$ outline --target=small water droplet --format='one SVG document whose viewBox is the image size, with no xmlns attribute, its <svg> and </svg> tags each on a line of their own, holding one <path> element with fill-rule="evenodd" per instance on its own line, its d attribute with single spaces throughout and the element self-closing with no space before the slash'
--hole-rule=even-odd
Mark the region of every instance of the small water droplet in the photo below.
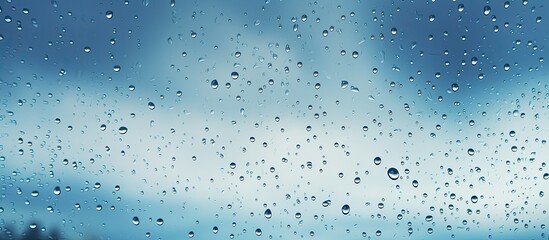
<svg viewBox="0 0 549 240">
<path fill-rule="evenodd" d="M 159 226 L 164 224 L 164 220 L 162 218 L 158 218 L 156 221 L 156 224 L 159 225 Z"/>
<path fill-rule="evenodd" d="M 113 12 L 112 11 L 108 11 L 105 13 L 105 17 L 108 19 L 112 19 L 113 15 Z"/>
<path fill-rule="evenodd" d="M 381 163 L 381 158 L 379 157 L 375 157 L 374 160 L 374 164 L 376 165 L 380 165 Z"/>
<path fill-rule="evenodd" d="M 255 231 L 256 236 L 261 236 L 262 234 L 262 230 L 259 228 L 258 227 Z"/>
</svg>

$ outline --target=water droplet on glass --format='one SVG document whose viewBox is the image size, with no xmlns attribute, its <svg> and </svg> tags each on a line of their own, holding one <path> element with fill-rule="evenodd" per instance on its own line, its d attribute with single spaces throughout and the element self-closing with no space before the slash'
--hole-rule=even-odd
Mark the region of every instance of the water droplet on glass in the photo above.
<svg viewBox="0 0 549 240">
<path fill-rule="evenodd" d="M 127 128 L 123 126 L 124 127 L 120 127 L 118 130 L 120 134 L 126 134 L 128 130 Z"/>
<path fill-rule="evenodd" d="M 155 108 L 155 104 L 153 102 L 149 102 L 148 104 L 148 108 L 151 110 L 154 110 Z"/>
<path fill-rule="evenodd" d="M 350 206 L 347 204 L 346 204 L 342 206 L 341 211 L 344 215 L 348 215 L 350 212 Z"/>
<path fill-rule="evenodd" d="M 85 46 L 87 47 L 84 47 L 84 52 L 87 53 L 91 52 L 91 48 L 89 46 Z"/>
<path fill-rule="evenodd" d="M 451 86 L 451 88 L 453 92 L 457 92 L 459 89 L 459 85 L 457 83 L 453 83 Z"/>
<path fill-rule="evenodd" d="M 325 207 L 327 207 L 331 205 L 331 200 L 326 200 L 322 202 L 322 206 Z"/>
<path fill-rule="evenodd" d="M 237 72 L 232 72 L 231 74 L 231 78 L 234 80 L 238 79 L 239 75 L 239 73 Z"/>
<path fill-rule="evenodd" d="M 217 89 L 218 87 L 218 81 L 216 80 L 212 80 L 211 82 L 211 86 L 213 89 Z"/>
<path fill-rule="evenodd" d="M 483 10 L 483 14 L 486 16 L 488 16 L 490 14 L 491 8 L 490 6 L 485 6 Z"/>
<path fill-rule="evenodd" d="M 158 218 L 156 221 L 156 224 L 159 225 L 159 226 L 164 224 L 164 220 L 162 218 Z"/>
<path fill-rule="evenodd" d="M 478 201 L 478 197 L 475 195 L 474 194 L 471 198 L 471 202 L 473 203 L 477 203 Z"/>
<path fill-rule="evenodd" d="M 265 218 L 270 219 L 272 217 L 272 213 L 270 209 L 266 209 L 264 213 Z"/>
<path fill-rule="evenodd" d="M 135 215 L 132 219 L 132 223 L 135 225 L 139 225 L 140 221 L 138 217 L 136 216 Z"/>
<path fill-rule="evenodd" d="M 374 160 L 374 164 L 376 165 L 380 165 L 381 163 L 381 158 L 379 157 L 375 157 Z"/>
<path fill-rule="evenodd" d="M 105 13 L 105 17 L 108 19 L 112 19 L 113 15 L 113 12 L 112 11 L 108 11 Z"/>
<path fill-rule="evenodd" d="M 344 89 L 348 86 L 349 83 L 347 82 L 349 81 L 343 80 L 341 82 L 341 88 Z"/>
<path fill-rule="evenodd" d="M 255 231 L 256 236 L 261 236 L 262 234 L 262 230 L 259 228 L 258 227 Z"/>
<path fill-rule="evenodd" d="M 475 150 L 473 148 L 469 148 L 467 151 L 467 153 L 471 156 L 473 156 L 475 154 Z"/>
<path fill-rule="evenodd" d="M 397 180 L 399 177 L 399 171 L 395 168 L 389 168 L 387 172 L 387 174 L 391 180 Z"/>
</svg>

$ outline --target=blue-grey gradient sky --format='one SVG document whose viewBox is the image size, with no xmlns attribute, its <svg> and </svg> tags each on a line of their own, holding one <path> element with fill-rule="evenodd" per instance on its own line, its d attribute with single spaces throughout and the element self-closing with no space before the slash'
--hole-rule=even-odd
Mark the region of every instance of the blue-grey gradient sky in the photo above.
<svg viewBox="0 0 549 240">
<path fill-rule="evenodd" d="M 259 239 L 263 238 L 286 239 L 547 239 L 549 171 L 547 167 L 549 112 L 548 72 L 545 65 L 549 12 L 543 0 L 485 1 L 399 1 L 290 1 L 286 0 L 244 1 L 123 0 L 119 1 L 32 1 L 0 0 L 0 231 L 11 225 L 24 232 L 36 221 L 45 233 L 56 226 L 66 239 Z M 399 177 L 393 180 L 387 175 L 390 168 L 397 168 Z M 350 206 L 350 212 L 342 211 L 344 204 Z"/>
</svg>

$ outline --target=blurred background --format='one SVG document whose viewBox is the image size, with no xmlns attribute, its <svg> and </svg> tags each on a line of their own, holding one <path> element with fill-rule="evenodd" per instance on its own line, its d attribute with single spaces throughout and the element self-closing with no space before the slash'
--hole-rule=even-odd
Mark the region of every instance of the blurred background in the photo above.
<svg viewBox="0 0 549 240">
<path fill-rule="evenodd" d="M 549 185 L 547 158 L 549 92 L 548 71 L 545 67 L 548 11 L 543 0 L 485 1 L 320 1 L 219 1 L 147 0 L 103 1 L 34 1 L 0 0 L 0 239 L 308 239 L 547 239 L 548 200 L 544 195 Z"/>
</svg>

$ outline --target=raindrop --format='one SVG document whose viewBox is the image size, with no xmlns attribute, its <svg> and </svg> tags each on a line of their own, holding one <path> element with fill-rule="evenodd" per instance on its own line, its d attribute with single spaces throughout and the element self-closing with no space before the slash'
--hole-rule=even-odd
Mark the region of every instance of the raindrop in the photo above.
<svg viewBox="0 0 549 240">
<path fill-rule="evenodd" d="M 256 236 L 261 236 L 262 234 L 262 230 L 259 228 L 258 227 L 255 231 Z"/>
<path fill-rule="evenodd" d="M 231 74 L 231 78 L 234 80 L 238 79 L 239 75 L 239 73 L 237 72 L 232 72 Z"/>
<path fill-rule="evenodd" d="M 164 220 L 162 218 L 158 218 L 156 221 L 156 224 L 159 225 L 159 226 L 164 224 Z"/>
<path fill-rule="evenodd" d="M 217 89 L 218 87 L 218 81 L 216 80 L 212 80 L 211 82 L 211 86 L 213 89 Z"/>
<path fill-rule="evenodd" d="M 126 127 L 123 126 L 119 128 L 118 131 L 120 134 L 126 134 L 128 130 Z"/>
<path fill-rule="evenodd" d="M 347 204 L 346 204 L 342 206 L 341 211 L 344 215 L 348 215 L 350 212 L 350 206 Z"/>
<path fill-rule="evenodd" d="M 381 163 L 381 158 L 379 157 L 375 157 L 374 160 L 374 164 L 376 165 L 380 165 Z"/>
<path fill-rule="evenodd" d="M 343 89 L 347 88 L 348 84 L 349 84 L 348 81 L 344 80 L 342 80 L 341 83 L 341 88 Z"/>
<path fill-rule="evenodd" d="M 397 180 L 399 177 L 399 171 L 395 168 L 389 168 L 387 172 L 387 174 L 391 180 Z"/>
<path fill-rule="evenodd" d="M 469 148 L 467 151 L 467 153 L 471 156 L 473 156 L 475 154 L 475 150 L 473 148 Z"/>
<path fill-rule="evenodd" d="M 478 201 L 478 197 L 475 195 L 474 194 L 471 198 L 471 202 L 473 203 L 477 203 Z"/>
<path fill-rule="evenodd" d="M 108 11 L 105 13 L 105 17 L 108 19 L 112 19 L 113 15 L 113 12 L 112 11 Z"/>
<path fill-rule="evenodd" d="M 155 108 L 155 104 L 153 102 L 149 102 L 148 104 L 148 108 L 151 110 L 154 110 Z"/>
<path fill-rule="evenodd" d="M 459 85 L 457 83 L 453 83 L 451 86 L 453 92 L 457 92 L 459 89 Z"/>
<path fill-rule="evenodd" d="M 491 10 L 490 6 L 485 6 L 483 10 L 483 14 L 486 16 L 488 16 L 489 15 Z"/>
<path fill-rule="evenodd" d="M 270 209 L 266 209 L 264 213 L 265 218 L 270 219 L 272 217 L 272 213 Z"/>
<path fill-rule="evenodd" d="M 85 46 L 87 47 L 84 47 L 84 52 L 86 53 L 90 53 L 91 52 L 91 48 L 89 46 Z"/>
<path fill-rule="evenodd" d="M 138 217 L 136 216 L 135 215 L 132 219 L 132 223 L 135 225 L 139 225 L 140 221 Z"/>
</svg>

